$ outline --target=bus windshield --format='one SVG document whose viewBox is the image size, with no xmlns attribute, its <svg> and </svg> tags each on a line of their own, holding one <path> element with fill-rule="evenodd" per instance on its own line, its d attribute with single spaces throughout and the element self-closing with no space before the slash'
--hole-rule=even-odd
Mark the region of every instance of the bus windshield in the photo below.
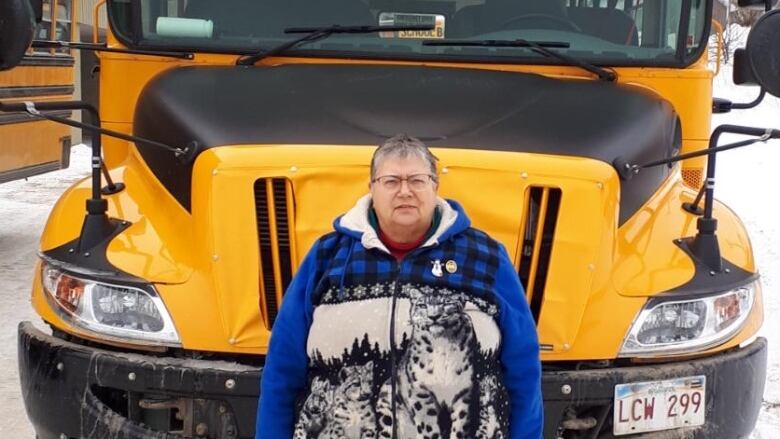
<svg viewBox="0 0 780 439">
<path fill-rule="evenodd" d="M 426 40 L 512 40 L 551 41 L 569 43 L 565 49 L 556 49 L 576 58 L 599 65 L 622 66 L 659 66 L 682 67 L 689 65 L 699 57 L 707 44 L 708 19 L 712 0 L 221 0 L 108 0 L 111 27 L 121 42 L 133 48 L 245 54 L 260 52 L 301 36 L 285 33 L 285 29 L 296 27 L 375 25 L 425 25 L 431 29 L 367 34 L 341 34 L 288 50 L 287 54 L 299 56 L 344 56 L 353 58 L 414 59 L 448 61 L 549 64 L 557 62 L 524 47 L 433 46 L 421 44 Z"/>
</svg>

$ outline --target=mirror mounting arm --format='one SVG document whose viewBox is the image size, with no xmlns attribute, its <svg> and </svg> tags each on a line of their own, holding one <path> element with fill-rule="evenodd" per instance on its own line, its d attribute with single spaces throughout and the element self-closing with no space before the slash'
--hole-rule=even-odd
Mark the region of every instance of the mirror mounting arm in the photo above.
<svg viewBox="0 0 780 439">
<path fill-rule="evenodd" d="M 78 241 L 78 252 L 88 256 L 93 249 L 104 243 L 116 234 L 118 227 L 126 225 L 114 220 L 110 220 L 107 214 L 108 208 L 107 200 L 101 195 L 115 193 L 121 190 L 121 183 L 115 184 L 108 179 L 109 185 L 101 190 L 101 172 L 106 173 L 103 165 L 102 156 L 101 134 L 107 135 L 129 141 L 148 144 L 165 149 L 173 153 L 182 161 L 189 162 L 194 156 L 197 150 L 196 145 L 191 145 L 185 148 L 175 148 L 161 143 L 111 130 L 102 128 L 98 112 L 96 108 L 90 104 L 82 101 L 64 101 L 60 102 L 44 102 L 0 103 L 0 112 L 25 112 L 34 117 L 48 120 L 92 132 L 91 181 L 91 196 L 86 201 L 86 213 Z M 44 113 L 48 110 L 79 110 L 88 112 L 93 116 L 97 125 L 92 125 Z"/>
<path fill-rule="evenodd" d="M 108 204 L 101 194 L 101 164 L 102 164 L 100 135 L 93 135 L 91 165 L 91 196 L 86 201 L 86 213 L 79 239 L 78 252 L 87 254 L 99 244 L 107 239 L 114 233 L 115 228 L 107 216 Z M 9 112 L 19 112 L 23 111 L 34 117 L 53 121 L 72 126 L 80 123 L 41 112 L 48 110 L 78 110 L 85 111 L 91 114 L 96 122 L 100 125 L 99 113 L 95 107 L 82 101 L 49 102 L 37 103 L 29 102 L 9 104 L 0 102 L 0 111 Z"/>
<path fill-rule="evenodd" d="M 759 94 L 753 101 L 746 103 L 734 103 L 730 100 L 719 98 L 713 98 L 712 111 L 715 114 L 727 113 L 732 110 L 749 109 L 753 108 L 759 105 L 763 100 L 765 98 L 766 92 L 762 87 Z"/>
<path fill-rule="evenodd" d="M 721 273 L 723 266 L 717 235 L 717 220 L 713 216 L 716 161 L 716 156 L 718 152 L 750 145 L 759 142 L 764 142 L 770 139 L 780 139 L 780 130 L 749 127 L 734 125 L 720 125 L 712 132 L 707 149 L 684 154 L 669 158 L 638 165 L 627 163 L 618 156 L 613 163 L 620 177 L 625 180 L 629 179 L 643 169 L 673 163 L 690 158 L 708 155 L 706 179 L 703 186 L 695 198 L 694 203 L 683 203 L 683 209 L 695 215 L 702 215 L 697 221 L 697 234 L 692 238 L 678 241 L 684 243 L 695 258 L 710 268 L 713 274 Z M 720 136 L 725 133 L 729 133 L 753 136 L 754 138 L 717 147 Z M 698 207 L 703 195 L 704 201 L 704 209 Z"/>
<path fill-rule="evenodd" d="M 757 106 L 762 102 L 766 95 L 766 91 L 762 88 L 761 88 L 760 92 L 756 99 L 748 103 L 732 103 L 732 109 L 749 109 L 753 108 Z"/>
<path fill-rule="evenodd" d="M 704 185 L 704 213 L 697 221 L 697 234 L 688 244 L 692 254 L 717 274 L 723 271 L 723 260 L 721 256 L 718 239 L 716 234 L 717 228 L 717 220 L 713 216 L 716 160 L 717 153 L 709 154 L 707 165 L 707 173 Z M 732 144 L 733 147 L 746 146 L 758 142 L 764 142 L 772 138 L 780 138 L 780 130 L 755 128 L 733 125 L 720 125 L 714 131 L 710 138 L 708 150 L 716 149 L 720 135 L 724 133 L 730 133 L 756 136 L 756 138 Z"/>
<path fill-rule="evenodd" d="M 0 102 L 0 111 L 7 112 L 25 112 L 34 117 L 42 118 L 62 123 L 61 118 L 69 122 L 76 122 L 67 119 L 45 114 L 40 111 L 55 110 L 79 110 L 88 112 L 100 126 L 100 117 L 96 108 L 91 104 L 81 101 L 64 101 L 62 102 L 43 102 L 39 103 L 29 102 L 17 103 L 9 104 Z M 95 157 L 101 158 L 101 141 L 100 136 L 94 136 L 92 141 L 93 165 Z M 96 199 L 100 198 L 100 183 L 99 174 L 96 182 L 93 174 L 92 199 Z M 73 124 L 65 123 L 68 125 L 73 126 Z"/>
</svg>

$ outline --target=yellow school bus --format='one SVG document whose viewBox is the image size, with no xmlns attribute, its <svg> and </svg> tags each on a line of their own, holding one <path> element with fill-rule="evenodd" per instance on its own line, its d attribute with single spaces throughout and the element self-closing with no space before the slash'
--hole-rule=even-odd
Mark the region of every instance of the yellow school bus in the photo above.
<svg viewBox="0 0 780 439">
<path fill-rule="evenodd" d="M 733 439 L 750 435 L 761 407 L 768 344 L 756 335 L 764 320 L 761 285 L 748 234 L 736 213 L 713 199 L 715 149 L 721 130 L 777 137 L 779 131 L 724 127 L 711 136 L 713 68 L 707 53 L 713 0 L 435 0 L 221 0 L 105 0 L 109 26 L 106 50 L 100 51 L 100 110 L 104 160 L 112 182 L 101 181 L 100 172 L 68 189 L 55 206 L 40 241 L 40 256 L 32 286 L 32 306 L 52 330 L 47 334 L 24 322 L 19 326 L 19 367 L 27 413 L 40 439 L 124 437 L 252 438 L 263 426 L 255 423 L 264 357 L 285 290 L 310 246 L 366 191 L 369 159 L 378 142 L 401 131 L 423 139 L 441 160 L 440 194 L 462 202 L 475 224 L 507 247 L 537 324 L 543 370 L 544 438 L 684 437 Z M 780 94 L 755 55 L 747 68 L 768 91 Z M 776 11 L 765 14 L 764 37 L 778 29 Z M 778 38 L 755 38 L 755 46 Z M 102 162 L 97 148 L 92 166 Z"/>
<path fill-rule="evenodd" d="M 0 183 L 68 167 L 69 163 L 71 142 L 71 129 L 66 126 L 47 121 L 32 118 L 25 114 L 0 114 Z M 0 99 L 8 103 L 28 101 L 60 101 L 73 99 L 74 87 L 74 59 L 69 48 L 30 48 L 17 68 L 0 73 Z M 36 30 L 35 39 L 46 40 L 71 41 L 74 35 L 75 10 L 73 0 L 43 0 L 41 9 L 42 15 Z M 51 112 L 62 117 L 68 117 L 72 114 L 68 109 Z"/>
</svg>

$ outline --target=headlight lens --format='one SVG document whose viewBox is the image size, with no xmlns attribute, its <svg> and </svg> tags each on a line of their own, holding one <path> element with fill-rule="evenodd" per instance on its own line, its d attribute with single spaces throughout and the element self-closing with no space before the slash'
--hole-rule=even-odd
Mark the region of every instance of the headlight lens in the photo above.
<svg viewBox="0 0 780 439">
<path fill-rule="evenodd" d="M 633 324 L 621 348 L 620 356 L 662 355 L 688 353 L 706 349 L 724 342 L 734 335 L 743 325 L 752 309 L 756 294 L 760 289 L 760 281 L 757 280 L 749 284 L 716 295 L 687 300 L 651 299 L 640 312 Z"/>
<path fill-rule="evenodd" d="M 143 344 L 180 345 L 180 339 L 171 319 L 161 299 L 151 286 L 143 288 L 111 284 L 77 277 L 43 261 L 41 275 L 43 287 L 55 310 L 70 323 L 94 333 L 101 337 L 109 337 L 124 342 L 143 342 Z"/>
</svg>

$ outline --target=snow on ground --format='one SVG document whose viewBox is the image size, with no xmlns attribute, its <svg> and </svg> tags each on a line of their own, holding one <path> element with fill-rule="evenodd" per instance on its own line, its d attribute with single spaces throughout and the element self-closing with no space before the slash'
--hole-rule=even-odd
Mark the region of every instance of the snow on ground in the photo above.
<svg viewBox="0 0 780 439">
<path fill-rule="evenodd" d="M 17 366 L 17 326 L 20 321 L 31 321 L 37 324 L 41 321 L 32 309 L 29 298 L 34 265 L 39 244 L 39 238 L 49 212 L 58 198 L 67 187 L 88 174 L 90 153 L 87 147 L 80 145 L 72 148 L 70 169 L 33 177 L 23 180 L 0 184 L 0 286 L 0 370 L 4 371 L 0 376 L 0 399 L 4 406 L 0 416 L 0 430 L 4 438 L 34 438 L 34 432 L 27 419 L 20 390 Z"/>
<path fill-rule="evenodd" d="M 776 140 L 722 153 L 718 155 L 716 197 L 730 206 L 742 219 L 750 234 L 757 265 L 762 277 L 765 311 L 765 321 L 761 334 L 769 339 L 769 353 L 768 376 L 764 397 L 764 407 L 752 439 L 780 439 L 780 336 L 780 319 L 772 317 L 780 315 L 780 227 L 780 206 L 777 192 L 778 185 L 774 179 L 780 159 L 780 141 Z M 780 128 L 780 99 L 768 96 L 756 109 L 736 111 L 728 114 L 713 116 L 713 127 L 725 123 L 751 126 Z M 714 96 L 730 99 L 735 102 L 750 102 L 758 95 L 757 87 L 738 87 L 731 84 L 731 66 L 725 66 L 719 76 L 715 78 Z M 721 143 L 745 138 L 742 136 L 724 136 Z"/>
<path fill-rule="evenodd" d="M 49 211 L 61 193 L 72 183 L 89 173 L 89 150 L 82 145 L 73 148 L 70 169 L 0 185 L 0 284 L 4 287 L 0 293 L 0 369 L 7 372 L 0 375 L 0 401 L 4 401 L 4 409 L 0 415 L 3 437 L 18 438 L 33 438 L 34 434 L 26 419 L 19 389 L 16 361 L 16 328 L 19 321 L 28 320 L 40 322 L 29 303 L 29 290 L 39 237 Z M 780 335 L 780 319 L 771 317 L 780 315 L 780 212 L 776 190 L 778 185 L 771 180 L 780 161 L 780 140 L 719 154 L 716 196 L 734 209 L 743 220 L 751 236 L 758 267 L 762 273 L 766 320 L 761 334 L 769 339 L 769 369 L 763 409 L 756 430 L 750 439 L 780 439 Z M 780 128 L 780 99 L 768 98 L 756 109 L 714 116 L 713 126 L 725 123 Z M 736 87 L 731 83 L 731 70 L 725 65 L 715 81 L 715 96 L 741 102 L 751 101 L 757 93 L 756 88 Z M 737 137 L 723 136 L 724 142 Z"/>
</svg>

